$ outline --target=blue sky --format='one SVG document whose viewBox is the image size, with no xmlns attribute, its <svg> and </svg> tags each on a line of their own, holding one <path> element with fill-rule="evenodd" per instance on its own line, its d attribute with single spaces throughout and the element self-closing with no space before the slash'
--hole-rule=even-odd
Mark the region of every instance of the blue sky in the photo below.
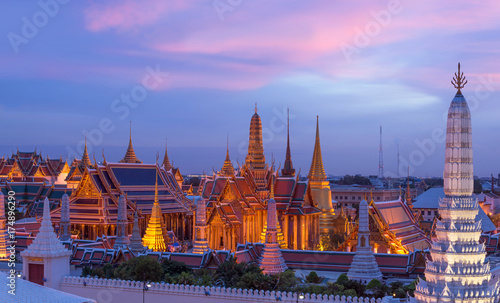
<svg viewBox="0 0 500 303">
<path fill-rule="evenodd" d="M 13 149 L 32 150 L 36 147 L 50 157 L 71 157 L 81 151 L 84 133 L 89 132 L 90 148 L 99 162 L 103 150 L 108 162 L 123 158 L 128 141 L 129 121 L 133 122 L 133 141 L 137 156 L 145 162 L 154 163 L 157 151 L 162 155 L 167 137 L 170 159 L 185 173 L 209 172 L 222 167 L 228 134 L 230 155 L 235 163 L 244 161 L 250 119 L 257 101 L 264 128 L 264 147 L 268 163 L 274 155 L 277 166 L 284 161 L 286 138 L 284 114 L 289 106 L 291 115 L 290 133 L 294 166 L 306 175 L 312 157 L 316 115 L 320 115 L 320 130 L 325 168 L 328 174 L 377 174 L 379 125 L 383 125 L 384 158 L 386 175 L 396 175 L 397 149 L 399 143 L 402 166 L 410 164 L 413 176 L 442 176 L 444 149 L 440 134 L 445 128 L 445 114 L 455 91 L 450 82 L 459 61 L 469 82 L 463 91 L 472 111 L 475 173 L 481 176 L 499 173 L 499 83 L 500 19 L 496 16 L 500 6 L 497 1 L 348 1 L 226 1 L 91 1 L 43 0 L 39 2 L 5 1 L 0 12 L 0 84 L 3 91 L 0 106 L 0 154 L 10 155 Z"/>
</svg>

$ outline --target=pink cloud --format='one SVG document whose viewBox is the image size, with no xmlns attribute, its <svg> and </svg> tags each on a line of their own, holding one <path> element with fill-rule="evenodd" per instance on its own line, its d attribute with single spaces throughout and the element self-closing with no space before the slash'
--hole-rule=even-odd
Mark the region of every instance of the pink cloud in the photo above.
<svg viewBox="0 0 500 303">
<path fill-rule="evenodd" d="M 153 24 L 163 17 L 174 12 L 185 9 L 190 6 L 188 1 L 170 1 L 154 0 L 138 1 L 126 0 L 126 1 L 103 3 L 93 3 L 89 8 L 85 10 L 85 20 L 87 29 L 95 32 L 113 28 L 123 31 L 136 29 L 138 27 L 145 26 Z"/>
</svg>

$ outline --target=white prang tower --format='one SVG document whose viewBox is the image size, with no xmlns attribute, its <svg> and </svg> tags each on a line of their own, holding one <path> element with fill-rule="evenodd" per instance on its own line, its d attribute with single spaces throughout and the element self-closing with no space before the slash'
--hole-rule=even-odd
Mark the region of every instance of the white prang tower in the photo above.
<svg viewBox="0 0 500 303">
<path fill-rule="evenodd" d="M 382 280 L 382 275 L 377 263 L 371 247 L 369 238 L 370 234 L 369 225 L 369 215 L 368 204 L 366 200 L 361 200 L 359 207 L 358 232 L 358 243 L 356 248 L 356 252 L 347 275 L 352 280 L 357 280 L 363 283 L 368 283 L 373 279 Z"/>
<path fill-rule="evenodd" d="M 498 302 L 498 285 L 489 283 L 491 277 L 489 263 L 485 263 L 486 252 L 484 244 L 479 243 L 481 232 L 481 221 L 475 221 L 479 206 L 476 198 L 472 196 L 473 188 L 473 167 L 472 144 L 471 117 L 469 109 L 461 90 L 467 82 L 461 71 L 458 63 L 458 70 L 452 82 L 457 92 L 451 103 L 448 113 L 445 156 L 444 183 L 445 197 L 439 201 L 439 212 L 442 219 L 436 224 L 436 239 L 432 244 L 430 251 L 432 260 L 427 260 L 425 273 L 426 281 L 420 280 L 416 288 L 415 297 L 418 302 L 473 302 L 477 303 L 492 302 Z"/>
</svg>

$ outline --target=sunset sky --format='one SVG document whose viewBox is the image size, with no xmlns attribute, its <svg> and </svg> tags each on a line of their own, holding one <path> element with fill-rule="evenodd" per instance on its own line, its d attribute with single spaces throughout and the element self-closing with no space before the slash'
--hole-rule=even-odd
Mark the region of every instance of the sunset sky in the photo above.
<svg viewBox="0 0 500 303">
<path fill-rule="evenodd" d="M 85 131 L 89 133 L 89 148 L 99 162 L 103 148 L 107 162 L 118 162 L 126 152 L 131 120 L 134 148 L 139 159 L 152 164 L 158 151 L 162 158 L 167 137 L 170 158 L 182 173 L 198 173 L 221 169 L 225 156 L 227 135 L 231 160 L 243 163 L 246 152 L 250 120 L 256 101 L 264 130 L 264 149 L 269 164 L 273 155 L 277 166 L 284 161 L 286 142 L 286 107 L 290 108 L 290 130 L 293 165 L 307 175 L 312 157 L 316 118 L 319 114 L 322 150 L 326 173 L 334 175 L 355 174 L 378 174 L 379 125 L 383 126 L 384 159 L 386 175 L 396 175 L 397 147 L 399 143 L 402 166 L 411 164 L 412 176 L 441 176 L 444 164 L 444 143 L 441 139 L 446 126 L 446 111 L 456 91 L 450 83 L 459 61 L 469 82 L 462 91 L 469 103 L 472 115 L 475 174 L 481 176 L 500 173 L 500 92 L 500 1 L 363 1 L 235 0 L 183 1 L 179 0 L 115 1 L 2 1 L 0 12 L 0 86 L 2 90 L 0 106 L 0 155 L 10 156 L 13 150 L 32 151 L 35 147 L 45 156 L 71 158 L 81 151 Z"/>
</svg>

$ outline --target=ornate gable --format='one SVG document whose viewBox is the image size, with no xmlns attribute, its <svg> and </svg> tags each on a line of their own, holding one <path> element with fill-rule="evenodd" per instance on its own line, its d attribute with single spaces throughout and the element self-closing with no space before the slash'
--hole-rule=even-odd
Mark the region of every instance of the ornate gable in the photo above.
<svg viewBox="0 0 500 303">
<path fill-rule="evenodd" d="M 100 197 L 100 193 L 94 184 L 88 171 L 85 171 L 81 181 L 79 184 L 74 196 L 87 197 Z"/>
<path fill-rule="evenodd" d="M 227 180 L 222 191 L 218 198 L 218 202 L 231 202 L 237 200 L 237 197 L 232 188 L 230 185 L 230 184 L 229 180 Z"/>
</svg>

